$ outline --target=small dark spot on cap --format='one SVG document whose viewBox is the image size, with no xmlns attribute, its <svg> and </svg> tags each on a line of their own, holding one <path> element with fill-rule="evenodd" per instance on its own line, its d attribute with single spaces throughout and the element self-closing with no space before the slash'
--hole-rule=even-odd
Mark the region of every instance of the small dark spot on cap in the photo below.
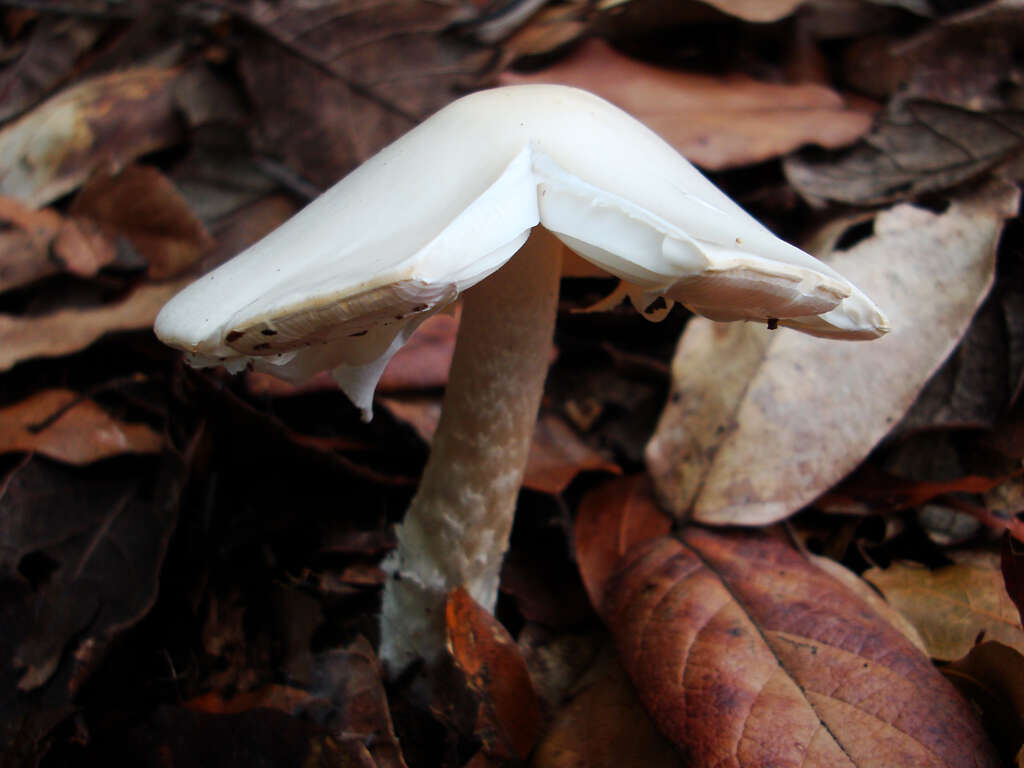
<svg viewBox="0 0 1024 768">
<path fill-rule="evenodd" d="M 361 331 L 350 334 L 349 333 L 349 337 L 357 337 L 366 335 L 368 332 L 367 330 L 363 330 Z"/>
<path fill-rule="evenodd" d="M 769 330 L 776 330 L 779 324 L 779 320 L 776 318 L 769 318 L 767 321 L 767 326 Z"/>
<path fill-rule="evenodd" d="M 266 342 L 258 344 L 253 347 L 254 351 L 263 351 L 271 349 L 271 344 Z"/>
<path fill-rule="evenodd" d="M 225 337 L 227 342 L 231 343 L 243 337 L 244 333 L 233 329 Z"/>
<path fill-rule="evenodd" d="M 265 336 L 272 336 L 277 335 L 278 331 L 271 329 L 263 329 L 262 331 L 261 329 L 261 334 Z"/>
</svg>

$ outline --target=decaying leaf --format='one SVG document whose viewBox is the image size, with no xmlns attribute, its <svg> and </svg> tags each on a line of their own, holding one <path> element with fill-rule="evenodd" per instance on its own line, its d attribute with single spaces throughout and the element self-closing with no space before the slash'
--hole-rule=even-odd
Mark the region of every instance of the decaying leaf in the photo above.
<svg viewBox="0 0 1024 768">
<path fill-rule="evenodd" d="M 0 131 L 0 194 L 14 197 L 34 207 L 44 205 L 73 190 L 85 181 L 94 169 L 106 163 L 123 164 L 141 155 L 176 143 L 181 138 L 181 127 L 174 113 L 172 86 L 179 73 L 176 69 L 139 68 L 100 76 L 80 83 L 56 95 Z"/>
<path fill-rule="evenodd" d="M 871 134 L 857 146 L 835 158 L 815 159 L 794 155 L 787 158 L 784 164 L 787 180 L 811 201 L 828 200 L 859 205 L 872 205 L 910 198 L 925 193 L 942 191 L 980 175 L 1018 150 L 1024 143 L 1024 112 L 1008 111 L 983 113 L 937 102 L 917 100 L 894 101 L 884 114 L 880 115 Z"/>
<path fill-rule="evenodd" d="M 879 588 L 888 602 L 907 617 L 919 631 L 927 646 L 929 655 L 937 659 L 947 661 L 958 659 L 966 655 L 979 639 L 998 641 L 1024 652 L 1024 636 L 1019 613 L 1003 586 L 1003 577 L 997 562 L 974 561 L 969 563 L 959 563 L 934 570 L 897 562 L 885 569 L 873 568 L 863 573 L 865 578 Z"/>
<path fill-rule="evenodd" d="M 995 766 L 999 764 L 972 709 L 917 649 L 852 593 L 801 557 L 789 544 L 773 536 L 746 532 L 718 534 L 690 527 L 677 539 L 662 536 L 632 549 L 606 587 L 602 613 L 615 638 L 624 665 L 654 721 L 694 765 L 755 766 Z"/>
<path fill-rule="evenodd" d="M 993 640 L 976 645 L 965 657 L 945 666 L 942 671 L 960 691 L 967 698 L 980 710 L 987 729 L 999 747 L 1007 764 L 1011 764 L 1015 755 L 1019 755 L 1024 745 L 1024 657 L 1016 650 Z"/>
<path fill-rule="evenodd" d="M 465 676 L 468 684 L 477 697 L 476 735 L 481 739 L 488 754 L 503 758 L 524 759 L 529 755 L 537 739 L 540 725 L 540 708 L 526 665 L 515 643 L 502 626 L 491 614 L 482 609 L 461 586 L 450 593 L 446 603 L 445 614 L 447 645 L 455 663 Z"/>
<path fill-rule="evenodd" d="M 48 315 L 25 317 L 0 314 L 0 371 L 5 371 L 22 361 L 39 357 L 57 357 L 82 350 L 108 332 L 146 329 L 150 327 L 158 312 L 167 301 L 189 281 L 185 280 L 156 284 L 143 284 L 118 303 L 86 309 L 65 309 Z"/>
<path fill-rule="evenodd" d="M 643 708 L 629 680 L 615 656 L 606 649 L 572 691 L 570 699 L 557 715 L 537 748 L 532 763 L 533 768 L 619 768 L 624 765 L 633 768 L 682 768 L 686 763 L 669 741 L 659 733 Z"/>
<path fill-rule="evenodd" d="M 927 380 L 953 350 L 988 291 L 993 278 L 996 250 L 1004 219 L 1017 211 L 1017 189 L 1009 185 L 995 183 L 953 201 L 942 214 L 905 204 L 880 213 L 873 221 L 873 235 L 847 250 L 823 254 L 830 264 L 873 297 L 889 316 L 893 330 L 883 339 L 861 344 L 845 344 L 743 324 L 722 326 L 697 318 L 688 324 L 673 362 L 673 385 L 670 399 L 647 450 L 647 462 L 660 498 L 676 516 L 692 509 L 695 519 L 710 523 L 756 524 L 781 519 L 812 501 L 849 473 L 902 417 Z"/>
<path fill-rule="evenodd" d="M 164 440 L 162 436 L 147 425 L 140 423 L 125 423 L 114 418 L 92 400 L 66 389 L 50 389 L 41 391 L 12 405 L 0 409 L 0 454 L 15 451 L 36 452 L 67 463 L 80 465 L 125 453 L 156 453 L 163 449 Z"/>
<path fill-rule="evenodd" d="M 841 96 L 825 87 L 814 85 L 786 85 L 763 83 L 739 76 L 719 77 L 673 71 L 648 65 L 618 54 L 606 44 L 594 38 L 581 45 L 570 57 L 547 69 L 531 75 L 502 74 L 504 84 L 540 82 L 565 84 L 590 90 L 631 113 L 674 146 L 693 163 L 709 169 L 720 169 L 764 161 L 791 151 L 804 144 L 813 143 L 832 148 L 848 145 L 868 131 L 872 116 L 846 107 Z"/>
<path fill-rule="evenodd" d="M 131 165 L 116 173 L 96 172 L 77 194 L 71 209 L 72 214 L 93 221 L 111 238 L 124 237 L 149 264 L 148 274 L 152 279 L 161 280 L 177 276 L 193 265 L 214 244 L 204 226 L 169 180 L 154 167 Z"/>
</svg>

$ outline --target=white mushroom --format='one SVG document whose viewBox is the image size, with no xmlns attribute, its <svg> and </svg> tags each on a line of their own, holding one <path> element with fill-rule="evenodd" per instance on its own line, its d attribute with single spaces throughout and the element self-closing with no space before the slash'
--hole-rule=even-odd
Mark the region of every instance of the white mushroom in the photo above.
<svg viewBox="0 0 1024 768">
<path fill-rule="evenodd" d="M 463 313 L 442 416 L 418 492 L 398 532 L 398 548 L 384 564 L 391 575 L 383 600 L 381 656 L 393 671 L 420 657 L 432 661 L 442 650 L 442 603 L 447 590 L 462 584 L 481 605 L 492 608 L 547 366 L 556 311 L 562 243 L 624 281 L 641 309 L 659 295 L 716 320 L 764 320 L 834 338 L 869 339 L 887 331 L 886 317 L 864 294 L 827 266 L 774 236 L 708 181 L 665 142 L 627 114 L 587 92 L 564 87 L 530 85 L 479 92 L 459 99 L 370 159 L 273 233 L 193 284 L 167 304 L 155 322 L 159 338 L 188 352 L 193 365 L 221 364 L 234 371 L 247 365 L 296 381 L 328 368 L 368 420 L 374 387 L 388 360 L 421 322 L 465 292 Z"/>
</svg>

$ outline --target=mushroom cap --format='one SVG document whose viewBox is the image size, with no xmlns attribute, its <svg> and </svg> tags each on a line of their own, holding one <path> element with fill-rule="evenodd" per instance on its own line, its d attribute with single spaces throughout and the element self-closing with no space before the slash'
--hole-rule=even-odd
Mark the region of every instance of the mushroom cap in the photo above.
<svg viewBox="0 0 1024 768">
<path fill-rule="evenodd" d="M 661 294 L 715 320 L 771 320 L 817 335 L 841 338 L 874 338 L 888 330 L 885 316 L 866 296 L 831 268 L 773 235 L 713 185 L 667 143 L 628 114 L 588 92 L 556 85 L 522 85 L 477 92 L 455 101 L 365 162 L 271 234 L 183 290 L 161 310 L 154 328 L 162 341 L 190 352 L 194 364 L 221 364 L 236 370 L 248 364 L 297 380 L 330 368 L 355 401 L 366 399 L 388 359 L 426 316 L 452 302 L 458 294 L 501 267 L 527 239 L 531 227 L 541 224 L 577 253 L 630 284 L 645 302 Z"/>
</svg>

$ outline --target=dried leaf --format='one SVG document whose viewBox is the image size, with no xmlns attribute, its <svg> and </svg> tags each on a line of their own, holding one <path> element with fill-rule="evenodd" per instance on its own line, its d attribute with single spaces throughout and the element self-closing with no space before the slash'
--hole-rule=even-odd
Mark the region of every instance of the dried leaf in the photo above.
<svg viewBox="0 0 1024 768">
<path fill-rule="evenodd" d="M 540 82 L 565 84 L 590 90 L 634 115 L 697 165 L 715 170 L 760 162 L 789 152 L 804 144 L 813 143 L 832 148 L 848 145 L 867 132 L 872 118 L 868 114 L 846 108 L 839 94 L 818 85 L 785 85 L 762 83 L 741 76 L 719 77 L 679 72 L 650 66 L 618 54 L 606 44 L 593 38 L 579 47 L 571 56 L 551 67 L 531 75 L 502 74 L 501 81 L 505 84 Z"/>
<path fill-rule="evenodd" d="M 24 400 L 0 409 L 0 454 L 15 451 L 36 452 L 67 463 L 80 465 L 125 453 L 156 453 L 162 450 L 164 443 L 163 437 L 147 425 L 140 423 L 125 423 L 114 418 L 93 401 L 67 389 L 50 389 L 38 392 Z"/>
<path fill-rule="evenodd" d="M 13 123 L 0 130 L 0 194 L 14 197 L 34 207 L 42 206 L 73 190 L 85 181 L 95 168 L 108 164 L 122 165 L 139 156 L 175 143 L 181 138 L 181 128 L 174 113 L 173 84 L 179 73 L 177 69 L 150 69 L 142 68 L 104 75 L 80 83 L 56 95 Z"/>
<path fill-rule="evenodd" d="M 462 587 L 449 593 L 445 610 L 447 645 L 456 665 L 462 672 L 478 701 L 476 732 L 490 756 L 523 760 L 531 751 L 538 736 L 540 724 L 540 707 L 526 665 L 515 643 L 498 621 L 476 603 Z"/>
<path fill-rule="evenodd" d="M 148 275 L 153 279 L 161 280 L 176 276 L 190 268 L 212 245 L 212 240 L 201 222 L 194 214 L 173 184 L 154 167 L 132 165 L 112 175 L 102 172 L 94 174 L 77 195 L 71 209 L 74 215 L 91 219 L 112 239 L 121 236 L 127 239 L 149 265 Z"/>
<path fill-rule="evenodd" d="M 533 768 L 618 768 L 623 765 L 632 768 L 681 768 L 686 764 L 670 742 L 660 734 L 644 710 L 627 676 L 613 654 L 605 651 L 575 688 L 570 700 L 556 715 L 554 721 L 538 746 L 532 762 Z"/>
<path fill-rule="evenodd" d="M 786 159 L 784 167 L 788 180 L 799 192 L 813 201 L 828 200 L 857 205 L 873 205 L 911 198 L 925 193 L 942 191 L 975 177 L 1008 157 L 1024 145 L 1024 112 L 1014 111 L 977 112 L 936 102 L 908 100 L 893 102 L 884 114 L 879 117 L 872 132 L 859 145 L 835 157 L 816 159 L 795 155 Z"/>
<path fill-rule="evenodd" d="M 984 642 L 972 648 L 966 657 L 944 667 L 942 671 L 969 701 L 980 710 L 988 732 L 993 736 L 1008 765 L 1021 749 L 1024 741 L 1024 657 L 1017 651 L 998 642 Z"/>
<path fill-rule="evenodd" d="M 920 632 L 932 658 L 948 661 L 964 657 L 980 638 L 999 641 L 1020 651 L 1024 649 L 1024 631 L 1018 611 L 1004 588 L 1002 575 L 997 563 L 974 562 L 954 564 L 934 570 L 909 564 L 895 563 L 885 569 L 871 568 L 863 576 L 881 590 L 887 601 L 908 618 Z"/>
<path fill-rule="evenodd" d="M 90 220 L 71 217 L 65 220 L 53 243 L 54 254 L 61 260 L 68 271 L 81 277 L 92 277 L 103 267 L 114 262 L 117 256 L 117 248 L 115 242 L 107 236 Z"/>
<path fill-rule="evenodd" d="M 619 561 L 632 547 L 650 539 L 667 534 L 671 527 L 671 520 L 659 510 L 653 498 L 649 481 L 645 475 L 635 475 L 607 481 L 589 492 L 581 501 L 577 514 L 574 532 L 577 564 L 592 605 L 598 610 L 602 604 L 607 580 L 617 567 Z"/>
<path fill-rule="evenodd" d="M 1016 211 L 1017 190 L 1009 185 L 994 184 L 954 201 L 943 214 L 900 204 L 875 216 L 873 236 L 825 259 L 874 298 L 889 316 L 893 331 L 881 340 L 848 345 L 751 325 L 716 326 L 699 318 L 689 322 L 673 361 L 673 386 L 669 401 L 647 450 L 647 460 L 659 497 L 676 516 L 692 508 L 696 519 L 704 522 L 755 524 L 778 520 L 806 505 L 851 471 L 904 414 L 930 376 L 955 347 L 990 287 L 1003 219 Z"/>
<path fill-rule="evenodd" d="M 94 44 L 104 29 L 104 24 L 79 17 L 69 16 L 45 15 L 39 19 L 23 44 L 16 59 L 0 72 L 0 121 L 7 121 L 39 100 L 63 80 L 71 75 L 77 59 Z"/>
<path fill-rule="evenodd" d="M 87 309 L 66 309 L 47 315 L 27 317 L 18 317 L 0 314 L 0 371 L 5 371 L 22 361 L 39 357 L 58 357 L 82 350 L 108 332 L 146 329 L 150 327 L 161 307 L 186 284 L 188 280 L 166 283 L 141 285 L 120 302 Z"/>
<path fill-rule="evenodd" d="M 61 228 L 61 217 L 54 211 L 47 209 L 36 211 L 11 198 L 0 196 L 0 219 L 8 223 L 9 229 L 0 232 L 0 292 L 23 286 L 59 271 L 59 265 L 50 256 L 50 244 Z"/>
<path fill-rule="evenodd" d="M 678 541 L 664 536 L 632 549 L 608 586 L 602 612 L 615 637 L 620 656 L 647 709 L 659 727 L 693 764 L 750 766 L 994 766 L 999 765 L 971 708 L 906 639 L 839 583 L 826 576 L 780 539 L 748 532 L 723 535 L 689 527 Z"/>
</svg>

